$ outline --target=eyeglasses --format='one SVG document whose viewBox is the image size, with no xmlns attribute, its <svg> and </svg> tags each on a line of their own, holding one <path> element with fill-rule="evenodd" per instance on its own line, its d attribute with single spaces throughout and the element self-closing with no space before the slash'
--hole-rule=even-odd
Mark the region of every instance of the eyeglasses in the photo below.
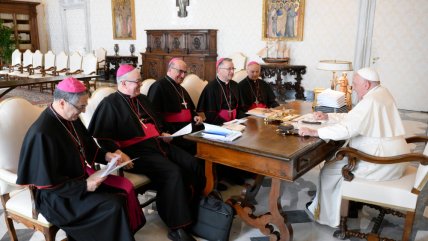
<svg viewBox="0 0 428 241">
<path fill-rule="evenodd" d="M 179 69 L 172 67 L 171 68 L 179 72 L 179 74 L 187 74 L 187 72 L 188 71 Z"/>
<path fill-rule="evenodd" d="M 80 112 L 83 112 L 87 106 L 88 105 L 83 105 L 79 107 L 68 101 L 66 102 L 68 103 L 74 107 L 74 108 Z"/>
<path fill-rule="evenodd" d="M 131 82 L 137 84 L 142 84 L 142 80 L 140 79 L 134 81 L 132 80 L 124 80 L 127 82 Z"/>
<path fill-rule="evenodd" d="M 233 71 L 237 70 L 235 69 L 237 68 L 218 68 L 220 69 L 224 69 L 230 72 Z"/>
</svg>

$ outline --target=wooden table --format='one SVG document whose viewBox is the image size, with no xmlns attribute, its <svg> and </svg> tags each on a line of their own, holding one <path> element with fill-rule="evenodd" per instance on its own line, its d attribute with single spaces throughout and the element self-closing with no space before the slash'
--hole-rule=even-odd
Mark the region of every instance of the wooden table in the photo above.
<svg viewBox="0 0 428 241">
<path fill-rule="evenodd" d="M 281 207 L 281 180 L 292 182 L 310 170 L 324 160 L 330 158 L 343 143 L 331 141 L 327 143 L 316 137 L 302 137 L 295 135 L 282 136 L 276 132 L 277 126 L 264 123 L 263 118 L 255 117 L 247 117 L 246 128 L 241 137 L 232 142 L 223 142 L 210 140 L 202 138 L 196 133 L 185 136 L 186 139 L 197 142 L 197 157 L 205 160 L 205 173 L 207 180 L 204 192 L 205 196 L 213 190 L 215 183 L 215 177 L 213 173 L 213 163 L 224 165 L 259 174 L 254 186 L 248 188 L 240 198 L 230 201 L 240 218 L 250 225 L 258 228 L 264 234 L 270 236 L 270 240 L 292 240 L 293 232 L 291 225 Z M 269 198 L 269 212 L 258 216 L 254 216 L 254 208 L 249 201 L 256 195 L 264 176 L 273 178 Z M 284 105 L 285 108 L 294 108 L 299 113 L 307 113 L 311 111 L 311 102 L 295 101 Z M 271 223 L 275 225 L 279 232 L 275 232 Z"/>
<path fill-rule="evenodd" d="M 137 67 L 138 61 L 138 57 L 136 56 L 124 56 L 115 55 L 111 56 L 106 56 L 105 63 L 105 80 L 109 80 L 110 76 L 110 72 L 111 70 L 114 76 L 115 76 L 120 64 L 123 63 L 129 63 L 133 65 L 135 67 Z"/>
<path fill-rule="evenodd" d="M 36 78 L 19 77 L 18 79 L 14 80 L 12 80 L 0 81 L 0 88 L 7 88 L 4 92 L 0 94 L 0 98 L 1 98 L 8 93 L 17 87 L 22 86 L 26 86 L 39 84 L 52 83 L 57 83 L 64 79 L 68 77 L 73 77 L 80 80 L 84 81 L 85 84 L 88 90 L 90 89 L 89 83 L 90 79 L 99 77 L 99 75 L 93 75 L 77 74 L 79 75 L 57 76 L 52 76 Z"/>
</svg>

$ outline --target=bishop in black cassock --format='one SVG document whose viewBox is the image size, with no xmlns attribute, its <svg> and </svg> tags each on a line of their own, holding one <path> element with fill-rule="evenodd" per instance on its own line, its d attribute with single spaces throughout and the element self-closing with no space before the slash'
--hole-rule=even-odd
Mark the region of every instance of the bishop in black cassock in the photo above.
<svg viewBox="0 0 428 241">
<path fill-rule="evenodd" d="M 245 112 L 255 108 L 273 108 L 279 106 L 271 87 L 264 80 L 260 79 L 260 65 L 256 62 L 252 61 L 247 64 L 247 72 L 248 76 L 239 83 L 239 91 L 241 98 L 242 110 Z"/>
<path fill-rule="evenodd" d="M 269 85 L 263 80 L 259 79 L 260 75 L 260 65 L 256 62 L 252 61 L 247 64 L 247 72 L 248 76 L 239 83 L 239 87 L 240 95 L 241 99 L 242 109 L 245 112 L 255 108 L 273 108 L 279 106 L 273 91 Z"/>
<path fill-rule="evenodd" d="M 19 160 L 17 184 L 26 185 L 33 185 L 37 188 L 36 195 L 36 208 L 47 220 L 65 231 L 69 240 L 78 240 L 82 241 L 93 240 L 108 241 L 127 240 L 132 241 L 134 239 L 130 226 L 126 209 L 126 196 L 119 190 L 101 183 L 106 178 L 98 179 L 89 178 L 85 170 L 87 164 L 100 163 L 106 163 L 106 159 L 110 160 L 115 154 L 107 153 L 98 147 L 78 117 L 87 104 L 88 96 L 86 89 L 77 79 L 68 78 L 58 84 L 54 94 L 54 101 L 52 105 L 44 110 L 40 116 L 28 131 L 24 139 Z M 64 97 L 64 92 L 77 93 L 79 99 L 73 104 L 69 94 Z"/>
<path fill-rule="evenodd" d="M 187 72 L 187 65 L 183 60 L 175 58 L 169 62 L 167 74 L 168 75 L 152 84 L 148 93 L 148 97 L 152 103 L 152 106 L 155 111 L 163 120 L 165 126 L 165 130 L 171 134 L 179 130 L 190 123 L 192 123 L 193 131 L 196 131 L 202 129 L 202 118 L 196 113 L 194 104 L 186 89 L 181 86 L 182 83 Z M 196 154 L 196 143 L 187 140 L 182 137 L 175 137 L 171 142 L 187 151 L 192 155 Z"/>
<path fill-rule="evenodd" d="M 197 207 L 196 202 L 205 184 L 202 171 L 197 160 L 190 154 L 178 147 L 169 143 L 169 139 L 165 137 L 163 122 L 152 108 L 149 99 L 139 92 L 141 85 L 141 78 L 138 70 L 129 65 L 122 65 L 117 72 L 118 91 L 103 99 L 98 106 L 92 118 L 88 129 L 102 147 L 110 151 L 120 150 L 131 158 L 141 157 L 134 161 L 134 165 L 130 172 L 145 174 L 149 177 L 157 190 L 156 201 L 159 215 L 171 230 L 169 237 L 174 240 L 195 240 L 184 232 L 184 228 L 190 225 L 194 220 L 192 209 Z M 185 237 L 176 238 L 177 235 L 185 235 Z"/>
<path fill-rule="evenodd" d="M 204 112 L 206 118 L 205 122 L 217 125 L 221 125 L 225 122 L 242 117 L 242 113 L 240 107 L 240 97 L 238 85 L 232 78 L 234 73 L 234 66 L 231 59 L 227 58 L 222 58 L 217 61 L 217 74 L 216 79 L 208 83 L 201 94 L 198 104 L 197 111 L 200 112 Z"/>
</svg>

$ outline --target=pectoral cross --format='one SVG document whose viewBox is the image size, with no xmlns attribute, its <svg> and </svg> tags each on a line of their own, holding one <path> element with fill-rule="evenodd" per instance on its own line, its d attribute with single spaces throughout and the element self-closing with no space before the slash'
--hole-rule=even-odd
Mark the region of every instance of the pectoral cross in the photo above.
<svg viewBox="0 0 428 241">
<path fill-rule="evenodd" d="M 255 104 L 258 105 L 259 103 L 258 99 L 256 98 Z"/>
<path fill-rule="evenodd" d="M 187 103 L 183 98 L 183 102 L 180 104 L 184 105 L 185 109 L 187 109 Z"/>
<path fill-rule="evenodd" d="M 228 111 L 228 115 L 229 119 L 232 119 L 232 114 L 233 112 L 229 107 Z"/>
</svg>

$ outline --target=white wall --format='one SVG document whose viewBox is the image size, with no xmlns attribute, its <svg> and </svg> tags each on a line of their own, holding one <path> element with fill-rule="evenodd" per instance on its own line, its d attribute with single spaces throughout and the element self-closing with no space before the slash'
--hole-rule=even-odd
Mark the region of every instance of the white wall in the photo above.
<svg viewBox="0 0 428 241">
<path fill-rule="evenodd" d="M 111 5 L 111 0 L 90 0 L 90 20 L 92 45 L 93 49 L 104 47 L 112 55 L 114 43 L 118 43 L 120 47 L 120 54 L 129 54 L 129 47 L 131 43 L 135 44 L 137 51 L 144 52 L 146 45 L 146 29 L 210 29 L 218 29 L 218 57 L 230 55 L 235 52 L 242 52 L 252 60 L 259 60 L 255 53 L 266 45 L 261 36 L 262 26 L 262 0 L 190 0 L 190 5 L 187 9 L 188 17 L 180 19 L 177 15 L 178 10 L 174 0 L 135 0 L 136 28 L 136 40 L 113 40 Z M 336 1 L 332 0 L 306 0 L 306 6 L 304 24 L 304 34 L 302 42 L 288 42 L 291 49 L 291 64 L 307 66 L 307 72 L 304 76 L 303 86 L 309 90 L 315 87 L 329 87 L 331 73 L 315 69 L 318 61 L 324 59 L 336 59 L 353 61 L 354 57 L 359 0 Z M 419 93 L 397 101 L 400 108 L 428 111 L 428 103 L 424 105 L 416 105 L 412 103 L 427 103 L 426 99 L 422 98 L 428 86 L 427 82 L 421 78 L 426 75 L 421 72 L 427 65 L 422 61 L 409 66 L 411 72 L 420 73 L 415 75 L 418 79 L 419 86 L 411 85 L 406 86 L 409 92 Z M 49 21 L 50 46 L 56 53 L 63 48 L 59 21 L 58 0 L 45 0 L 46 4 L 46 14 Z M 400 5 L 396 4 L 389 5 L 389 1 L 377 0 L 383 3 L 378 4 L 380 8 L 388 8 L 384 15 L 386 20 L 391 17 L 389 13 L 398 14 L 394 17 L 401 20 L 406 14 L 401 11 Z M 380 76 L 390 79 L 390 85 L 403 80 L 394 77 L 394 70 L 399 69 L 401 63 L 394 62 L 389 69 L 380 69 Z M 426 21 L 422 23 L 410 23 L 418 25 L 422 32 L 426 30 L 427 11 L 413 11 L 414 18 Z M 422 0 L 411 0 L 416 9 L 427 9 L 428 1 Z M 415 51 L 427 51 L 428 47 L 425 42 L 420 42 Z M 405 44 L 406 39 L 398 38 L 394 40 L 401 45 Z M 381 61 L 386 61 L 390 56 L 384 56 Z M 404 26 L 410 22 L 403 21 Z M 378 38 L 384 37 L 374 34 Z"/>
</svg>

